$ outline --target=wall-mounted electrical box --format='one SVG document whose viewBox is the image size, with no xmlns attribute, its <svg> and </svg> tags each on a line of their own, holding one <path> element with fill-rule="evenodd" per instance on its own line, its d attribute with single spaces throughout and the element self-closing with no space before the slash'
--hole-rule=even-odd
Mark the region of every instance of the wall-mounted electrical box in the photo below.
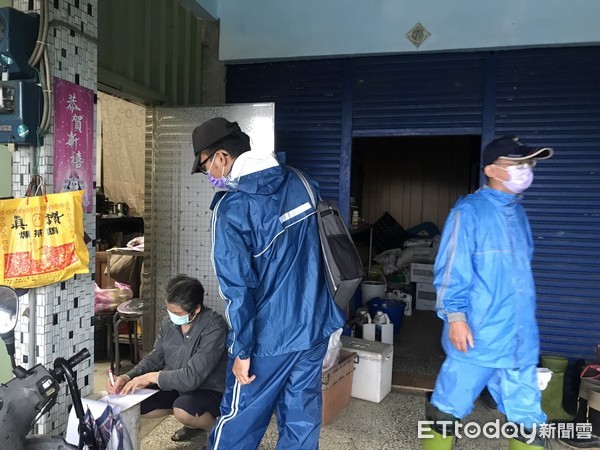
<svg viewBox="0 0 600 450">
<path fill-rule="evenodd" d="M 35 47 L 38 32 L 39 22 L 39 15 L 32 13 L 25 13 L 12 8 L 0 8 L 0 71 L 4 73 L 8 71 L 10 79 L 23 78 L 27 78 L 34 75 L 33 69 L 29 66 L 28 61 Z"/>
<path fill-rule="evenodd" d="M 15 80 L 11 81 L 0 82 L 0 143 L 6 144 L 11 143 L 29 145 L 42 145 L 41 139 L 38 135 L 38 130 L 41 116 L 42 94 L 41 87 L 30 81 Z"/>
</svg>

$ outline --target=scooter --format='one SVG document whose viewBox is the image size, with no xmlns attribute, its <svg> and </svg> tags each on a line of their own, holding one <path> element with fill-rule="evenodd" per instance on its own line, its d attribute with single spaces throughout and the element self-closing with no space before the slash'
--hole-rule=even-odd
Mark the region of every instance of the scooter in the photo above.
<svg viewBox="0 0 600 450">
<path fill-rule="evenodd" d="M 54 359 L 52 370 L 38 364 L 29 370 L 15 365 L 14 356 L 15 351 L 14 334 L 18 316 L 18 297 L 16 291 L 6 286 L 0 286 L 0 336 L 4 341 L 12 363 L 14 378 L 5 384 L 0 384 L 0 447 L 15 450 L 57 450 L 78 449 L 67 443 L 63 436 L 34 435 L 28 436 L 36 421 L 53 407 L 58 396 L 60 383 L 66 381 L 79 424 L 80 448 L 97 449 L 96 443 L 91 431 L 85 426 L 82 402 L 73 368 L 91 356 L 86 347 L 67 360 L 61 357 Z"/>
</svg>

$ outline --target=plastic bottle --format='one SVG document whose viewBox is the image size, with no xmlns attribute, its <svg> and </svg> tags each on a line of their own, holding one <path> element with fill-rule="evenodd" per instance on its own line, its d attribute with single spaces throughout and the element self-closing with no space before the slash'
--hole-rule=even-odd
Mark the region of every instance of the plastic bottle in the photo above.
<svg viewBox="0 0 600 450">
<path fill-rule="evenodd" d="M 387 294 L 387 298 L 398 300 L 404 303 L 404 313 L 403 311 L 404 316 L 412 316 L 412 296 L 403 292 L 399 290 L 393 290 L 392 292 Z"/>
<path fill-rule="evenodd" d="M 375 324 L 375 337 L 377 341 L 388 344 L 393 344 L 394 329 L 394 325 L 389 318 L 389 316 L 382 311 L 378 310 L 372 322 Z"/>
<path fill-rule="evenodd" d="M 388 323 L 387 317 L 388 316 L 382 312 L 384 311 L 378 310 L 375 315 L 373 319 L 373 323 L 375 323 L 376 327 L 375 335 L 377 341 L 381 341 L 381 333 L 382 325 Z"/>
<path fill-rule="evenodd" d="M 351 224 L 354 229 L 358 228 L 359 226 L 359 215 L 358 211 L 353 211 L 352 215 Z"/>
<path fill-rule="evenodd" d="M 371 318 L 367 310 L 360 310 L 360 320 L 357 328 L 357 332 L 360 328 L 361 338 L 370 341 L 376 341 L 375 331 L 376 333 L 376 326 L 371 320 Z"/>
<path fill-rule="evenodd" d="M 359 338 L 363 338 L 363 325 L 371 322 L 367 311 L 363 309 L 359 309 L 356 313 L 355 324 L 355 337 Z"/>
<path fill-rule="evenodd" d="M 407 316 L 411 316 L 412 314 L 412 296 L 408 294 L 404 293 L 400 293 L 399 298 L 399 300 L 403 301 L 405 304 L 404 315 Z"/>
</svg>

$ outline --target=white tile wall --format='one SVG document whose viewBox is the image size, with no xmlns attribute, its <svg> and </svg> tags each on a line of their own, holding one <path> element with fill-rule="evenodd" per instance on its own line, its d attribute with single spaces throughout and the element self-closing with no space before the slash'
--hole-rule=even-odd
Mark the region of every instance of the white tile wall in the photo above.
<svg viewBox="0 0 600 450">
<path fill-rule="evenodd" d="M 153 180 L 160 193 L 154 201 L 154 241 L 152 251 L 156 256 L 156 270 L 157 284 L 160 288 L 170 276 L 181 273 L 200 279 L 205 289 L 205 305 L 223 314 L 226 304 L 219 296 L 217 280 L 212 266 L 210 224 L 212 215 L 210 206 L 216 190 L 208 181 L 205 175 L 190 173 L 193 162 L 193 153 L 191 145 L 191 133 L 196 126 L 211 118 L 221 116 L 238 122 L 241 128 L 250 135 L 252 147 L 257 151 L 273 152 L 274 138 L 274 105 L 270 103 L 217 106 L 170 108 L 156 108 L 154 135 L 156 140 L 155 159 L 157 170 Z M 157 324 L 166 314 L 164 304 L 157 300 L 156 305 Z"/>
<path fill-rule="evenodd" d="M 21 298 L 22 312 L 29 308 L 35 311 L 36 331 L 35 335 L 36 353 L 35 357 L 29 354 L 29 320 L 23 316 L 16 330 L 17 352 L 17 363 L 29 368 L 33 362 L 50 367 L 56 357 L 69 357 L 86 346 L 93 356 L 78 367 L 77 380 L 83 396 L 91 394 L 93 383 L 93 357 L 94 338 L 92 321 L 94 297 L 93 281 L 94 265 L 94 250 L 90 243 L 90 274 L 77 275 L 68 281 L 32 290 Z M 97 81 L 97 0 L 48 0 L 51 24 L 48 37 L 48 56 L 52 76 L 67 80 L 96 91 Z M 13 191 L 16 198 L 24 195 L 37 158 L 38 173 L 43 176 L 49 193 L 53 192 L 53 129 L 44 139 L 44 145 L 38 149 L 23 147 L 13 154 Z M 70 403 L 66 387 L 63 383 L 58 401 L 49 414 L 42 417 L 35 428 L 35 433 L 59 433 L 65 430 Z M 23 11 L 33 10 L 39 13 L 41 0 L 13 0 L 13 7 Z M 95 214 L 84 214 L 85 230 L 91 236 L 95 236 Z"/>
</svg>

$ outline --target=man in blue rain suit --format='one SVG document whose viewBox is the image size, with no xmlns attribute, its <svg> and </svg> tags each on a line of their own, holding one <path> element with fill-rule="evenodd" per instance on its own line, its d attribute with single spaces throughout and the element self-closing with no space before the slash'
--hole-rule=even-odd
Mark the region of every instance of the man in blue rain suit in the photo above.
<svg viewBox="0 0 600 450">
<path fill-rule="evenodd" d="M 249 137 L 234 123 L 222 118 L 214 118 L 203 123 L 194 130 L 192 136 L 195 159 L 192 171 L 205 173 L 213 186 L 224 189 L 214 197 L 212 222 L 212 257 L 221 297 L 227 302 L 225 314 L 230 326 L 228 341 L 229 362 L 224 396 L 221 405 L 221 414 L 209 437 L 207 448 L 212 449 L 256 449 L 268 427 L 273 411 L 276 411 L 279 434 L 278 449 L 317 449 L 322 416 L 321 385 L 322 361 L 326 352 L 330 335 L 343 326 L 345 318 L 329 294 L 322 268 L 322 257 L 315 211 L 303 183 L 295 173 L 279 164 L 271 153 L 250 151 Z"/>
<path fill-rule="evenodd" d="M 423 449 L 451 449 L 454 437 L 455 424 L 470 413 L 477 398 L 486 386 L 508 421 L 523 426 L 526 431 L 508 442 L 510 449 L 543 448 L 543 441 L 533 438 L 532 431 L 547 419 L 541 408 L 541 397 L 537 380 L 537 368 L 539 353 L 539 338 L 536 320 L 536 297 L 531 265 L 533 245 L 530 227 L 525 211 L 520 204 L 521 194 L 532 183 L 535 161 L 552 157 L 553 149 L 525 146 L 515 136 L 505 136 L 492 141 L 483 151 L 482 164 L 489 183 L 475 193 L 458 200 L 446 222 L 434 268 L 438 316 L 444 320 L 442 344 L 447 356 L 438 375 L 434 391 L 426 408 L 427 420 L 434 422 L 431 438 L 422 439 Z"/>
</svg>

